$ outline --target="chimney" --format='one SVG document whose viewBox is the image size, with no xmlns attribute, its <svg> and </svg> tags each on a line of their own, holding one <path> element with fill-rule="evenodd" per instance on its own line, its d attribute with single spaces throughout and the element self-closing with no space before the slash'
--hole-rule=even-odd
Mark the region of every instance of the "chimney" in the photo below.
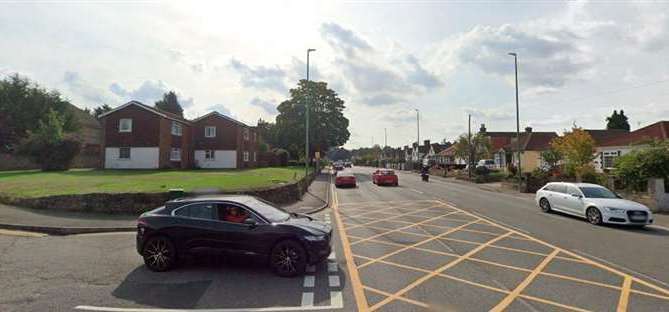
<svg viewBox="0 0 669 312">
<path fill-rule="evenodd" d="M 430 140 L 424 140 L 424 146 L 429 146 L 430 144 Z"/>
<path fill-rule="evenodd" d="M 484 134 L 488 131 L 487 130 L 484 123 L 482 123 L 480 127 L 479 132 Z"/>
<path fill-rule="evenodd" d="M 525 128 L 525 132 L 530 133 L 532 132 L 532 127 L 529 127 L 529 126 Z"/>
</svg>

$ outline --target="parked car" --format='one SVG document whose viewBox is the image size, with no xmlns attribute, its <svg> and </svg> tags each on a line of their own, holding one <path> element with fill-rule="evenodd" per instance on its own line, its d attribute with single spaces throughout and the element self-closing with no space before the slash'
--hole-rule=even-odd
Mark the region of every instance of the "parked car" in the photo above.
<svg viewBox="0 0 669 312">
<path fill-rule="evenodd" d="M 138 220 L 136 242 L 137 251 L 143 258 L 146 266 L 152 271 L 167 271 L 174 267 L 178 260 L 186 255 L 204 249 L 220 253 L 251 255 L 267 259 L 270 267 L 277 275 L 287 277 L 303 274 L 307 265 L 321 262 L 330 254 L 332 229 L 329 225 L 302 214 L 289 213 L 259 198 L 243 195 L 185 198 L 168 201 L 164 206 L 142 214 Z"/>
<path fill-rule="evenodd" d="M 333 169 L 336 171 L 340 171 L 344 169 L 344 165 L 343 163 L 338 161 L 333 164 Z"/>
<path fill-rule="evenodd" d="M 599 225 L 603 223 L 624 224 L 642 226 L 653 223 L 653 216 L 650 210 L 645 206 L 639 203 L 621 198 L 620 196 L 606 188 L 597 184 L 553 182 L 547 184 L 538 191 L 535 198 L 537 205 L 545 212 L 549 212 L 554 210 L 586 218 L 590 223 Z"/>
<path fill-rule="evenodd" d="M 348 186 L 349 187 L 356 187 L 357 185 L 357 180 L 354 174 L 350 172 L 344 171 L 338 173 L 335 179 L 335 186 L 338 187 Z"/>
<path fill-rule="evenodd" d="M 389 185 L 398 186 L 398 177 L 393 170 L 389 170 L 383 169 L 381 170 L 376 170 L 372 175 L 372 181 L 374 184 L 381 185 Z"/>
<path fill-rule="evenodd" d="M 346 162 L 344 162 L 344 167 L 347 168 L 352 168 L 352 163 L 348 161 Z"/>
<path fill-rule="evenodd" d="M 479 160 L 476 166 L 476 168 L 481 167 L 485 167 L 490 170 L 495 169 L 495 164 L 494 160 L 490 159 L 482 159 L 480 160 Z"/>
</svg>

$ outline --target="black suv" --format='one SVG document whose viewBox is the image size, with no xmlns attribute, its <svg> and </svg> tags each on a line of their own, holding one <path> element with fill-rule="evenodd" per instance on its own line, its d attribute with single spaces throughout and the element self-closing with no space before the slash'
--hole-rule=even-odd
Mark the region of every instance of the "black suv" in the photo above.
<svg viewBox="0 0 669 312">
<path fill-rule="evenodd" d="M 239 195 L 241 196 L 214 196 L 177 199 L 166 202 L 164 206 L 142 214 L 138 219 L 137 240 L 137 251 L 142 256 L 147 267 L 154 271 L 166 271 L 172 268 L 178 259 L 188 253 L 199 251 L 231 253 L 264 257 L 273 271 L 280 276 L 288 277 L 302 274 L 308 264 L 313 264 L 323 261 L 331 252 L 331 228 L 328 224 L 315 220 L 308 215 L 289 213 L 259 198 Z"/>
</svg>

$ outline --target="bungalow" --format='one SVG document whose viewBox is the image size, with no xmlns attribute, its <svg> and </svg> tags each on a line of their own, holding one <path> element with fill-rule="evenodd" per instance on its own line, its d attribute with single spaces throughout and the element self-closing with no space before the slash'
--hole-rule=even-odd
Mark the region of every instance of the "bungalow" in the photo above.
<svg viewBox="0 0 669 312">
<path fill-rule="evenodd" d="M 502 155 L 494 152 L 498 151 L 512 142 L 512 138 L 514 141 L 518 133 L 514 132 L 488 132 L 485 126 L 485 124 L 481 124 L 479 131 L 479 135 L 480 134 L 487 138 L 491 145 L 491 151 L 493 152 L 495 167 L 500 168 L 504 168 L 506 165 L 506 158 L 498 156 Z"/>
<path fill-rule="evenodd" d="M 597 157 L 594 162 L 596 168 L 599 172 L 613 168 L 617 157 L 624 155 L 634 150 L 648 146 L 649 141 L 656 140 L 669 140 L 669 121 L 660 121 L 636 130 L 609 137 L 603 140 L 598 144 L 596 149 Z"/>
<path fill-rule="evenodd" d="M 447 167 L 454 168 L 464 168 L 466 165 L 466 160 L 456 156 L 456 149 L 455 145 L 451 145 L 438 153 L 438 163 Z"/>
<path fill-rule="evenodd" d="M 110 169 L 146 169 L 169 168 L 191 168 L 195 166 L 206 168 L 238 168 L 255 167 L 257 163 L 257 134 L 254 128 L 219 113 L 213 112 L 191 121 L 172 113 L 134 101 L 129 102 L 99 116 L 103 131 L 103 167 Z"/>
<path fill-rule="evenodd" d="M 523 172 L 530 172 L 544 165 L 543 160 L 541 156 L 541 152 L 549 150 L 551 141 L 558 136 L 555 132 L 533 132 L 531 127 L 526 127 L 524 132 L 520 134 L 520 140 L 521 168 Z M 503 167 L 507 167 L 512 164 L 518 164 L 517 156 L 518 146 L 516 138 L 513 138 L 510 143 L 495 152 L 494 158 L 499 159 L 503 165 Z"/>
</svg>

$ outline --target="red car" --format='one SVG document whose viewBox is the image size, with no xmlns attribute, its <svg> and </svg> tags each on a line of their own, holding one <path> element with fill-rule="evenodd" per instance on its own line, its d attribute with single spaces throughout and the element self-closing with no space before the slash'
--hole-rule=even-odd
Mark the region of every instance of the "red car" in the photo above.
<svg viewBox="0 0 669 312">
<path fill-rule="evenodd" d="M 335 186 L 338 187 L 347 186 L 352 187 L 356 187 L 357 185 L 357 181 L 355 175 L 351 173 L 345 172 L 341 172 L 339 173 L 338 173 L 335 179 Z"/>
<path fill-rule="evenodd" d="M 393 170 L 387 170 L 384 169 L 380 170 L 376 170 L 372 175 L 372 181 L 374 184 L 381 185 L 389 185 L 398 186 L 398 177 L 394 172 Z"/>
</svg>

